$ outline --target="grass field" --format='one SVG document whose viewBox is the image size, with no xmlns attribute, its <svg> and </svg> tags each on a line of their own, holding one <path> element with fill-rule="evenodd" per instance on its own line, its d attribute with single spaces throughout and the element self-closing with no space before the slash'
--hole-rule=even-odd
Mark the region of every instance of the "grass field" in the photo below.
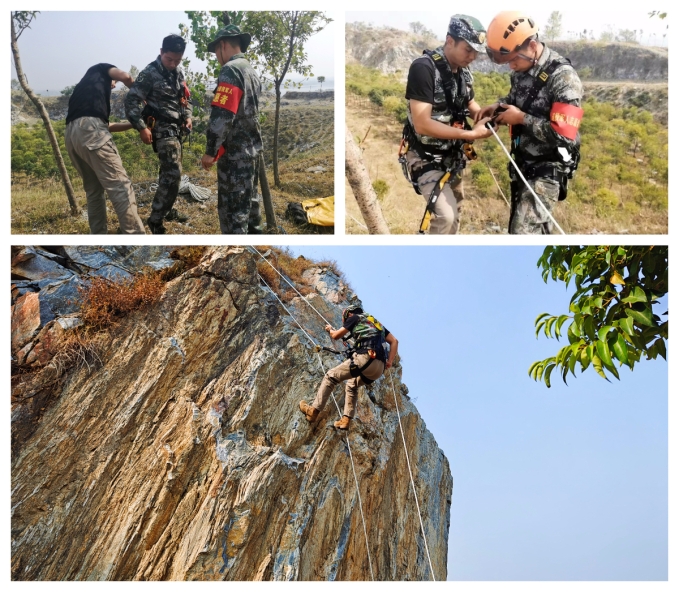
<svg viewBox="0 0 680 592">
<path fill-rule="evenodd" d="M 311 228 L 297 226 L 284 218 L 288 202 L 299 202 L 305 199 L 332 195 L 334 190 L 333 126 L 334 118 L 333 101 L 292 101 L 282 107 L 279 143 L 279 171 L 282 185 L 275 189 L 271 164 L 271 153 L 274 118 L 273 109 L 266 111 L 267 116 L 262 127 L 268 178 L 278 225 L 286 234 L 309 233 Z M 72 216 L 61 180 L 57 178 L 39 179 L 23 174 L 12 173 L 11 226 L 13 234 L 88 234 L 89 230 L 86 215 Z M 183 195 L 178 196 L 175 206 L 177 210 L 190 218 L 186 223 L 164 222 L 169 234 L 220 234 L 217 212 L 217 187 L 215 166 L 209 173 L 199 168 L 197 152 L 185 152 L 183 163 L 184 174 L 188 174 L 192 183 L 210 189 L 214 195 L 206 203 L 198 203 Z M 137 173 L 132 175 L 140 217 L 144 220 L 149 216 L 154 193 L 149 187 L 157 180 L 152 154 L 148 167 L 134 167 Z M 75 173 L 71 178 L 78 204 L 86 211 L 86 201 L 81 179 Z M 119 229 L 115 213 L 107 201 L 109 234 L 116 234 Z M 322 172 L 308 171 L 311 167 Z M 266 217 L 262 209 L 263 224 Z"/>
<path fill-rule="evenodd" d="M 667 129 L 652 120 L 652 115 L 636 106 L 594 102 L 587 103 L 582 132 L 581 164 L 570 186 L 569 199 L 556 205 L 554 215 L 561 227 L 569 234 L 664 234 L 668 232 L 668 175 Z M 404 177 L 397 156 L 403 125 L 399 121 L 403 98 L 389 95 L 385 97 L 359 96 L 347 91 L 346 123 L 363 150 L 364 162 L 373 183 L 379 182 L 386 190 L 380 199 L 384 217 L 393 234 L 416 234 L 425 207 L 425 199 L 415 193 Z M 463 174 L 465 199 L 461 206 L 460 234 L 506 234 L 510 209 L 494 180 L 494 176 L 508 200 L 509 196 L 507 160 L 494 138 L 475 142 L 478 160 L 468 165 Z M 348 72 L 348 89 L 354 78 L 375 90 L 374 94 L 390 91 L 393 79 L 354 65 Z M 356 200 L 346 182 L 346 233 L 367 234 Z M 506 127 L 498 133 L 506 146 L 510 144 Z"/>
</svg>

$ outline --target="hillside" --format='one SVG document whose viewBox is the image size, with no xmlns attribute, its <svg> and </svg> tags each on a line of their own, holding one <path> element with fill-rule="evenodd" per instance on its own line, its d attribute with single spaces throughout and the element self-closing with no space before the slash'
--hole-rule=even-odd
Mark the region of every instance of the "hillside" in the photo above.
<svg viewBox="0 0 680 592">
<path fill-rule="evenodd" d="M 12 466 L 11 563 L 13 580 L 364 580 L 431 580 L 424 543 L 426 539 L 436 580 L 445 579 L 452 483 L 448 462 L 411 401 L 401 380 L 402 361 L 369 389 L 361 389 L 358 412 L 347 439 L 331 426 L 338 415 L 331 400 L 316 424 L 309 425 L 297 409 L 298 401 L 312 398 L 325 368 L 340 362 L 333 354 L 316 354 L 297 322 L 325 346 L 323 323 L 309 305 L 338 327 L 342 306 L 359 301 L 331 264 L 291 258 L 273 248 L 261 255 L 295 281 L 304 298 L 288 289 L 259 254 L 242 247 L 146 247 L 13 247 L 12 256 Z M 146 270 L 147 277 L 163 278 L 160 292 L 104 330 L 87 332 L 91 317 L 78 290 L 98 276 L 111 278 L 114 293 L 123 293 L 124 281 Z M 397 402 L 427 538 L 422 536 L 398 425 Z M 335 390 L 342 406 L 341 388 Z"/>
</svg>

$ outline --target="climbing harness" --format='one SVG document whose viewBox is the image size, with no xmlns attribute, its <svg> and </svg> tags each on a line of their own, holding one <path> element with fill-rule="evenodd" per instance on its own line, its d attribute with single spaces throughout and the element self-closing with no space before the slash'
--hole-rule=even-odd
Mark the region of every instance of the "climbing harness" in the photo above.
<svg viewBox="0 0 680 592">
<path fill-rule="evenodd" d="M 419 503 L 412 472 L 397 400 L 392 374 L 390 375 L 400 431 L 404 448 L 412 488 L 416 504 L 422 534 L 429 565 L 432 580 L 436 581 L 432 565 Z M 287 313 L 294 321 L 313 345 L 323 373 L 327 373 L 320 355 L 321 350 L 336 354 L 343 354 L 343 352 L 317 344 L 260 274 L 257 275 L 275 297 Z M 356 488 L 366 545 L 371 579 L 375 581 L 374 577 L 363 508 L 360 492 L 359 485 L 349 441 L 348 433 L 345 438 L 350 458 Z M 272 267 L 275 271 L 316 313 L 325 323 L 330 324 L 319 312 L 297 289 L 292 282 L 277 270 L 252 244 L 251 249 Z M 332 399 L 341 418 L 342 413 L 333 392 L 331 392 Z"/>
</svg>

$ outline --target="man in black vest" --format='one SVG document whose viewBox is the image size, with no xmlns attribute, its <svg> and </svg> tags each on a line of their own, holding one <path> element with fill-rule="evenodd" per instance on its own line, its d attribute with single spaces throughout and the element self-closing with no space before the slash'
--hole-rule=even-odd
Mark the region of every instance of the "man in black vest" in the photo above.
<svg viewBox="0 0 680 592">
<path fill-rule="evenodd" d="M 583 114 L 581 107 L 582 85 L 578 75 L 570 62 L 538 40 L 538 26 L 529 16 L 521 12 L 502 12 L 495 17 L 488 28 L 487 53 L 494 62 L 508 65 L 512 71 L 510 92 L 496 103 L 480 110 L 476 116 L 476 120 L 492 115 L 498 108 L 506 109 L 496 117 L 496 123 L 511 125 L 511 152 L 515 162 L 544 207 L 535 202 L 535 197 L 518 175 L 513 165 L 509 163 L 512 201 L 509 228 L 510 234 L 550 234 L 553 226 L 545 210 L 551 212 L 558 201 L 566 198 L 568 181 L 576 169 L 580 155 L 580 136 L 578 130 Z"/>
<path fill-rule="evenodd" d="M 117 215 L 121 231 L 126 234 L 145 234 L 143 223 L 138 215 L 134 191 L 110 132 L 124 131 L 133 127 L 128 123 L 109 123 L 111 91 L 119 80 L 129 88 L 134 82 L 129 74 L 108 63 L 100 63 L 88 69 L 85 75 L 75 87 L 70 99 L 66 120 L 65 143 L 70 159 L 82 178 L 87 200 L 88 223 L 92 234 L 108 234 L 105 193 L 106 191 Z"/>
<path fill-rule="evenodd" d="M 477 19 L 464 15 L 455 15 L 450 19 L 445 45 L 433 51 L 427 51 L 412 63 L 409 71 L 405 96 L 408 100 L 408 121 L 404 129 L 403 153 L 400 159 L 414 188 L 428 202 L 436 195 L 432 211 L 434 217 L 430 225 L 430 234 L 456 234 L 459 227 L 459 203 L 463 198 L 461 173 L 466 163 L 465 151 L 473 140 L 490 137 L 491 131 L 484 127 L 489 118 L 481 120 L 471 129 L 466 117 L 476 115 L 480 108 L 474 99 L 473 79 L 468 67 L 484 49 L 485 31 Z M 442 188 L 440 182 L 448 171 L 449 175 Z"/>
</svg>

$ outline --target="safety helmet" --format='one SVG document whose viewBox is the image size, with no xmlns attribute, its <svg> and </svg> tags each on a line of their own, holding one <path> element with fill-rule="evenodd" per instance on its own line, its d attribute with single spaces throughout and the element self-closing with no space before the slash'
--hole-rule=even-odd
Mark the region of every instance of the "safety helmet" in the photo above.
<svg viewBox="0 0 680 592">
<path fill-rule="evenodd" d="M 505 11 L 496 15 L 490 24 L 487 31 L 487 54 L 492 61 L 499 64 L 504 64 L 514 58 L 522 45 L 527 39 L 537 34 L 538 28 L 534 20 L 521 11 Z"/>
<path fill-rule="evenodd" d="M 361 306 L 357 305 L 350 305 L 349 307 L 345 308 L 342 312 L 342 319 L 343 323 L 344 323 L 350 314 L 354 314 L 363 312 L 363 310 Z"/>
</svg>

